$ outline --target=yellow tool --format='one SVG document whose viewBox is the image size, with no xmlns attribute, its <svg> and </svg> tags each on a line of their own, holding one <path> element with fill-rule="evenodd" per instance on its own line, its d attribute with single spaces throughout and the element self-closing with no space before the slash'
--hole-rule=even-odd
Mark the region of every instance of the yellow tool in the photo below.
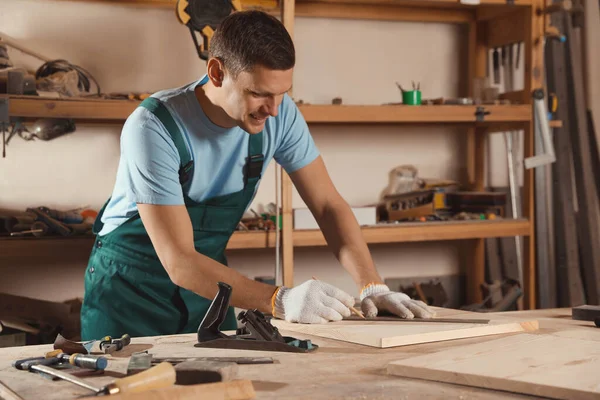
<svg viewBox="0 0 600 400">
<path fill-rule="evenodd" d="M 206 61 L 208 58 L 208 50 L 210 46 L 210 42 L 214 34 L 215 30 L 222 20 L 234 11 L 238 11 L 242 8 L 240 0 L 178 0 L 176 8 L 176 15 L 180 22 L 188 27 L 197 51 L 200 58 Z M 202 37 L 202 43 L 198 42 L 196 32 L 199 32 Z"/>
</svg>

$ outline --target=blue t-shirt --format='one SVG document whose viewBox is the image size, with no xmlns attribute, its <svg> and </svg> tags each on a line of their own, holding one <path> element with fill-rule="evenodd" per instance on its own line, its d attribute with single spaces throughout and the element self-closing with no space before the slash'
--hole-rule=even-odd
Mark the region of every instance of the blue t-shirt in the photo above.
<svg viewBox="0 0 600 400">
<path fill-rule="evenodd" d="M 173 141 L 159 119 L 144 107 L 138 107 L 128 118 L 122 130 L 120 159 L 113 193 L 101 219 L 104 225 L 100 235 L 109 233 L 138 212 L 136 203 L 163 205 L 184 205 L 183 190 L 179 181 L 180 157 Z M 250 135 L 239 127 L 223 128 L 212 123 L 202 109 L 194 93 L 194 88 L 207 82 L 206 74 L 202 79 L 179 88 L 157 92 L 153 96 L 163 101 L 169 110 L 179 127 L 194 163 L 193 173 L 187 194 L 192 200 L 199 202 L 217 196 L 233 193 L 243 189 L 243 170 L 248 154 L 248 143 Z M 279 108 L 278 116 L 267 118 L 263 132 L 263 152 L 264 156 L 263 175 L 272 157 L 287 171 L 291 173 L 307 165 L 317 158 L 319 153 L 302 115 L 291 98 L 286 94 Z"/>
</svg>

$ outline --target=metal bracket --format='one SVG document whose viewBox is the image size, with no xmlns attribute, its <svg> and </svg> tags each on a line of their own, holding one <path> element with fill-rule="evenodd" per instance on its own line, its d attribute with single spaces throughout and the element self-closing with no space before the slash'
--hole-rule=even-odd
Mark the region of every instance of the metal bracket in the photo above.
<svg viewBox="0 0 600 400">
<path fill-rule="evenodd" d="M 476 109 L 475 113 L 476 121 L 480 122 L 484 121 L 485 117 L 485 115 L 489 115 L 491 113 L 490 111 L 486 111 L 484 107 L 478 106 Z"/>
<path fill-rule="evenodd" d="M 9 98 L 5 97 L 0 97 L 0 126 L 4 124 L 8 125 L 10 123 L 9 114 Z"/>
<path fill-rule="evenodd" d="M 506 4 L 509 5 L 515 5 L 515 0 L 506 0 Z"/>
<path fill-rule="evenodd" d="M 551 136 L 546 112 L 547 108 L 544 99 L 544 93 L 542 89 L 535 89 L 532 95 L 533 99 L 535 132 L 542 142 L 542 146 L 544 153 L 527 158 L 524 161 L 525 168 L 529 169 L 553 163 L 556 159 L 554 148 Z"/>
</svg>

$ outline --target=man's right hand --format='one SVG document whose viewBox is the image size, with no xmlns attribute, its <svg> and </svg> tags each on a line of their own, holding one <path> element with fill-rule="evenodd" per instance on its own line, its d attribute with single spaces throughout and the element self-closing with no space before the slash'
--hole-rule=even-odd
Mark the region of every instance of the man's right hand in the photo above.
<svg viewBox="0 0 600 400">
<path fill-rule="evenodd" d="M 309 280 L 296 287 L 290 288 L 283 286 L 280 287 L 274 296 L 274 316 L 289 322 L 310 323 L 325 323 L 329 321 L 338 321 L 345 317 L 351 316 L 349 307 L 354 305 L 354 298 L 347 293 L 333 286 L 318 280 Z"/>
</svg>

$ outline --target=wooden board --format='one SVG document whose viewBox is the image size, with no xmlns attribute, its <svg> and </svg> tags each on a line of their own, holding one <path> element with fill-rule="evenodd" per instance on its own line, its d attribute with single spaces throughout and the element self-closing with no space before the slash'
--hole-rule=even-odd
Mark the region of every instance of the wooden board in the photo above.
<svg viewBox="0 0 600 400">
<path fill-rule="evenodd" d="M 279 320 L 272 320 L 272 324 L 281 329 L 311 335 L 380 348 L 386 348 L 423 343 L 428 343 L 506 333 L 533 331 L 538 330 L 538 323 L 534 320 L 521 320 L 495 316 L 491 317 L 489 324 L 456 323 L 431 323 L 417 322 L 409 323 L 401 322 L 343 321 L 324 324 L 304 324 L 290 323 Z M 453 310 L 442 310 L 440 318 L 462 318 L 467 319 L 489 317 L 478 313 L 464 312 Z"/>
<path fill-rule="evenodd" d="M 493 389 L 559 399 L 600 399 L 600 381 L 597 372 L 600 367 L 600 337 L 593 338 L 594 331 L 584 334 L 580 331 L 573 335 L 563 332 L 559 335 L 535 335 L 531 334 L 515 335 L 480 343 L 440 351 L 436 353 L 395 361 L 388 364 L 387 373 L 393 375 Z"/>
</svg>

